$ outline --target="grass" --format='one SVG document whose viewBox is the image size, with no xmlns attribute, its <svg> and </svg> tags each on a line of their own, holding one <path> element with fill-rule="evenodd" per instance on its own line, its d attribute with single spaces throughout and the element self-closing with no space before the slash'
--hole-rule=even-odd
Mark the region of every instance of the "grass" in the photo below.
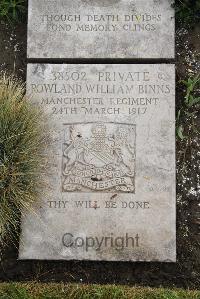
<svg viewBox="0 0 200 299">
<path fill-rule="evenodd" d="M 186 80 L 181 80 L 180 82 L 183 86 L 183 87 L 185 94 L 184 101 L 182 107 L 179 109 L 177 117 L 177 133 L 178 137 L 182 140 L 186 138 L 188 138 L 187 137 L 184 132 L 184 127 L 182 123 L 182 118 L 184 117 L 188 117 L 191 119 L 191 123 L 193 123 L 194 118 L 197 114 L 199 109 L 200 99 L 199 93 L 200 89 L 200 75 L 197 75 L 193 77 L 190 77 Z M 195 130 L 195 126 L 191 126 L 191 129 Z"/>
<path fill-rule="evenodd" d="M 188 26 L 191 25 L 195 25 L 200 19 L 200 12 L 199 14 L 200 8 L 200 1 L 198 0 L 175 0 L 174 6 L 176 14 L 176 17 L 177 21 L 184 25 Z"/>
<path fill-rule="evenodd" d="M 112 285 L 92 285 L 70 284 L 41 284 L 32 282 L 24 284 L 20 283 L 14 284 L 4 283 L 0 284 L 0 299 L 200 299 L 200 291 L 192 291 L 180 289 L 149 288 L 137 287 L 120 286 Z"/>
<path fill-rule="evenodd" d="M 6 247 L 10 240 L 14 241 L 17 236 L 19 225 L 21 212 L 27 209 L 31 209 L 31 204 L 37 200 L 38 191 L 42 180 L 42 168 L 45 162 L 45 158 L 42 152 L 45 147 L 47 142 L 44 131 L 45 125 L 42 120 L 42 113 L 28 101 L 24 95 L 25 93 L 24 84 L 13 77 L 9 77 L 5 75 L 0 75 L 0 165 L 0 250 Z"/>
<path fill-rule="evenodd" d="M 7 21 L 11 24 L 14 24 L 21 21 L 25 15 L 27 11 L 27 0 L 0 0 L 0 19 Z"/>
</svg>

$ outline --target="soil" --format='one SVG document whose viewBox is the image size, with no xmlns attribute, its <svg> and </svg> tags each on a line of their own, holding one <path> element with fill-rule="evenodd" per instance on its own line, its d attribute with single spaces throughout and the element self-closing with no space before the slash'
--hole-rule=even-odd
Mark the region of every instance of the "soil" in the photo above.
<svg viewBox="0 0 200 299">
<path fill-rule="evenodd" d="M 16 247 L 11 245 L 7 248 L 2 259 L 0 269 L 0 281 L 28 281 L 33 280 L 45 282 L 61 282 L 110 283 L 160 287 L 161 286 L 191 288 L 198 288 L 200 285 L 200 256 L 199 237 L 200 215 L 199 207 L 200 189 L 199 175 L 200 157 L 199 148 L 200 142 L 199 135 L 195 129 L 200 127 L 200 114 L 196 108 L 192 109 L 196 116 L 192 118 L 183 114 L 180 119 L 184 127 L 184 133 L 189 136 L 182 141 L 177 137 L 177 263 L 152 263 L 114 262 L 48 261 L 21 261 L 17 260 L 17 255 L 18 251 Z M 177 55 L 176 60 L 177 74 L 177 97 L 176 101 L 177 113 L 182 106 L 184 99 L 184 89 L 182 85 L 178 83 L 181 79 L 189 78 L 188 76 L 200 72 L 200 56 L 199 52 L 200 46 L 200 29 L 197 25 L 195 28 L 188 30 L 181 28 L 177 28 L 176 39 L 176 51 Z M 13 28 L 6 24 L 0 22 L 0 69 L 17 75 L 24 80 L 26 76 L 26 24 L 20 24 Z"/>
<path fill-rule="evenodd" d="M 11 74 L 15 74 L 22 79 L 25 80 L 26 76 L 26 55 L 27 25 L 25 24 L 19 24 L 18 26 L 12 27 L 8 24 L 6 24 L 2 21 L 0 21 L 0 71 L 5 71 Z"/>
</svg>

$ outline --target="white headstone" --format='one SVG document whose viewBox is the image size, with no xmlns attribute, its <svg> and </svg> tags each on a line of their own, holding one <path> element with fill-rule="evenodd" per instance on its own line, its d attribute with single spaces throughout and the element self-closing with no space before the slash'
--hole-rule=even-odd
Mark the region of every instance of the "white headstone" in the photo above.
<svg viewBox="0 0 200 299">
<path fill-rule="evenodd" d="M 41 106 L 50 119 L 53 130 L 53 143 L 49 149 L 49 165 L 47 186 L 43 191 L 34 213 L 30 213 L 23 218 L 19 259 L 44 259 L 128 261 L 168 261 L 172 262 L 176 260 L 175 163 L 175 70 L 172 64 L 143 65 L 117 64 L 80 65 L 68 64 L 28 64 L 27 93 L 32 95 L 32 101 Z"/>
</svg>

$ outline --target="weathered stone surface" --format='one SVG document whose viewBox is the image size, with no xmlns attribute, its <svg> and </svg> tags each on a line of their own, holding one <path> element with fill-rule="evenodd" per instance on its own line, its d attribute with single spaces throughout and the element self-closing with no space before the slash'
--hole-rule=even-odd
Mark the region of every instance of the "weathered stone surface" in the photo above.
<svg viewBox="0 0 200 299">
<path fill-rule="evenodd" d="M 48 151 L 49 166 L 47 183 L 39 203 L 35 206 L 36 212 L 30 213 L 23 218 L 19 259 L 56 259 L 144 261 L 176 261 L 175 234 L 175 93 L 174 88 L 175 82 L 174 65 L 161 64 L 157 65 L 102 65 L 72 65 L 30 64 L 28 67 L 27 92 L 32 95 L 33 102 L 41 106 L 49 117 L 53 128 L 52 136 L 54 140 Z"/>
<path fill-rule="evenodd" d="M 29 0 L 29 7 L 28 30 L 28 57 L 31 58 L 174 58 L 174 11 L 171 5 L 173 0 L 136 0 L 132 1 L 122 0 L 47 0 Z"/>
</svg>

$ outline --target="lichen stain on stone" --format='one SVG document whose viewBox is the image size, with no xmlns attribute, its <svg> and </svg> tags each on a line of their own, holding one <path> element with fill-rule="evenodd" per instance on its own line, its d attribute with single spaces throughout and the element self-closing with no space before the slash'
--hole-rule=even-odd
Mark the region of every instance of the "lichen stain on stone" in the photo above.
<svg viewBox="0 0 200 299">
<path fill-rule="evenodd" d="M 43 80 L 45 77 L 45 75 L 44 74 L 46 69 L 46 65 L 44 64 L 37 64 L 34 69 L 33 72 L 33 74 L 38 76 L 42 78 Z"/>
<path fill-rule="evenodd" d="M 117 196 L 117 194 L 113 194 L 110 199 L 112 200 L 116 198 Z"/>
<path fill-rule="evenodd" d="M 148 262 L 151 261 L 158 262 L 160 261 L 160 257 L 158 255 L 155 251 L 146 250 L 143 248 L 136 248 L 128 249 L 128 248 L 121 250 L 118 249 L 118 251 L 115 247 L 111 247 L 109 248 L 105 248 L 102 250 L 96 251 L 96 255 L 98 258 L 98 260 L 110 260 L 109 256 L 113 256 L 115 258 L 112 260 L 125 261 L 132 261 L 134 260 L 136 262 L 144 261 Z M 169 262 L 169 260 L 166 261 Z"/>
<path fill-rule="evenodd" d="M 112 6 L 120 2 L 122 0 L 83 0 L 81 1 L 87 5 L 93 6 L 102 7 Z"/>
</svg>

